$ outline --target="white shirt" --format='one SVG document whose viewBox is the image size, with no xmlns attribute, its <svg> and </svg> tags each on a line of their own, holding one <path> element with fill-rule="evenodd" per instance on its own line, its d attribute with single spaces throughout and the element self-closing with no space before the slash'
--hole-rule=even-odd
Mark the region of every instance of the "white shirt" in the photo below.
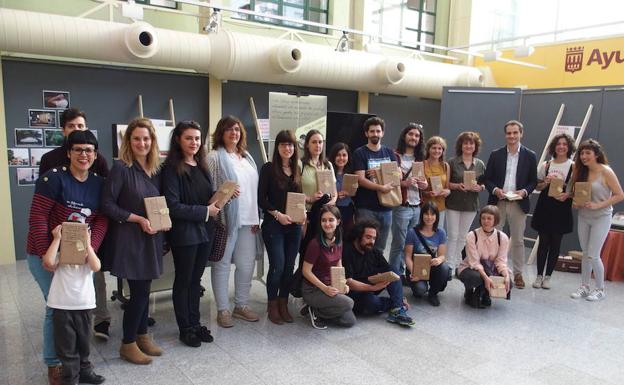
<svg viewBox="0 0 624 385">
<path fill-rule="evenodd" d="M 416 185 L 407 187 L 407 203 L 411 205 L 418 205 L 420 202 L 420 196 L 418 188 Z M 400 154 L 401 163 L 400 167 L 404 175 L 411 170 L 415 157 L 412 155 Z M 410 174 L 408 178 L 415 176 Z"/>
<path fill-rule="evenodd" d="M 47 306 L 51 308 L 67 310 L 84 310 L 96 308 L 95 299 L 95 294 L 92 271 L 87 263 L 82 265 L 59 265 L 54 273 L 48 295 Z"/>
<path fill-rule="evenodd" d="M 250 162 L 243 157 L 239 159 L 237 155 L 233 153 L 229 154 L 232 161 L 233 170 L 236 174 L 240 190 L 240 196 L 237 198 L 239 207 L 238 212 L 240 216 L 240 226 L 259 225 L 259 218 L 257 198 L 258 184 L 259 177 L 257 172 L 250 163 Z"/>
<path fill-rule="evenodd" d="M 564 163 L 556 163 L 553 161 L 551 161 L 548 171 L 548 175 L 552 178 L 557 178 L 565 181 L 573 162 L 571 159 L 567 159 Z M 537 174 L 537 178 L 542 181 L 546 178 L 545 171 L 545 167 L 548 162 L 544 162 L 538 166 Z"/>
<path fill-rule="evenodd" d="M 503 192 L 516 191 L 516 177 L 519 158 L 520 148 L 520 144 L 516 153 L 514 154 L 510 153 L 507 147 L 507 158 L 505 179 L 503 187 Z"/>
</svg>

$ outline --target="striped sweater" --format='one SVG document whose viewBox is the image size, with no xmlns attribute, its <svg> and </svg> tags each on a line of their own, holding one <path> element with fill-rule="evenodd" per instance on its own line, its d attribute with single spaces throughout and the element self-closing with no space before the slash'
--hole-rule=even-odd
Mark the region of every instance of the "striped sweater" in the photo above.
<svg viewBox="0 0 624 385">
<path fill-rule="evenodd" d="M 91 231 L 91 245 L 97 251 L 105 235 L 108 223 L 106 217 L 100 212 L 100 199 L 104 178 L 91 173 L 85 182 L 81 182 L 74 178 L 67 168 L 63 167 L 51 169 L 37 180 L 29 217 L 29 231 L 27 239 L 27 252 L 32 255 L 43 256 L 51 243 L 52 239 L 51 231 L 58 225 L 66 221 L 77 221 L 89 224 Z"/>
</svg>

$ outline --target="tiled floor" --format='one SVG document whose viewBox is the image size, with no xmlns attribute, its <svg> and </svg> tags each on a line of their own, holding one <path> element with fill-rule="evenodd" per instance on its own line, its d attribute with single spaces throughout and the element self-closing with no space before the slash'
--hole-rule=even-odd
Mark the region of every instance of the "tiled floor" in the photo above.
<svg viewBox="0 0 624 385">
<path fill-rule="evenodd" d="M 314 330 L 306 319 L 298 317 L 293 325 L 276 326 L 267 321 L 265 312 L 266 300 L 263 284 L 253 281 L 251 306 L 263 315 L 259 323 L 249 323 L 238 320 L 232 329 L 221 329 L 216 324 L 214 303 L 210 289 L 202 300 L 202 317 L 215 334 L 215 342 L 196 349 L 183 346 L 178 340 L 171 302 L 167 292 L 155 295 L 156 311 L 152 314 L 158 323 L 151 329 L 156 340 L 165 350 L 165 355 L 156 359 L 152 365 L 141 367 L 128 364 L 118 358 L 122 313 L 117 302 L 109 304 L 113 317 L 111 340 L 106 343 L 92 342 L 92 358 L 97 372 L 107 377 L 106 384 L 219 384 L 435 384 L 621 384 L 624 377 L 624 283 L 607 282 L 608 299 L 598 303 L 570 299 L 568 295 L 577 288 L 580 278 L 578 274 L 555 272 L 552 290 L 514 290 L 511 301 L 498 300 L 487 310 L 471 309 L 462 303 L 463 285 L 454 279 L 441 297 L 442 306 L 434 309 L 424 301 L 411 298 L 411 313 L 417 322 L 415 327 L 408 329 L 387 323 L 382 316 L 360 318 L 356 326 L 350 329 Z M 46 384 L 45 368 L 41 361 L 42 337 L 41 328 L 44 306 L 41 294 L 23 260 L 14 265 L 0 267 L 0 384 Z M 534 266 L 527 266 L 528 281 L 534 278 Z M 210 288 L 208 272 L 202 284 Z M 114 280 L 109 276 L 109 291 L 113 289 Z M 291 300 L 291 311 L 296 312 L 297 304 Z"/>
</svg>

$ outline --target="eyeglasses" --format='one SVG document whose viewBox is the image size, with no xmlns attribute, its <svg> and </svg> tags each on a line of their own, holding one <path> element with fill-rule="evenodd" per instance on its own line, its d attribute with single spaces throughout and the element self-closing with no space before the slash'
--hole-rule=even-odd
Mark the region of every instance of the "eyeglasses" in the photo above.
<svg viewBox="0 0 624 385">
<path fill-rule="evenodd" d="M 229 127 L 224 130 L 225 131 L 227 132 L 232 131 L 240 133 L 241 132 L 241 128 L 237 125 L 236 125 Z"/>
<path fill-rule="evenodd" d="M 278 144 L 278 145 L 281 146 L 288 148 L 289 147 L 294 147 L 294 144 L 289 142 L 283 142 Z"/>
<path fill-rule="evenodd" d="M 80 148 L 74 147 L 69 150 L 74 154 L 76 155 L 80 155 L 84 153 L 84 154 L 88 155 L 92 155 L 94 154 L 96 150 L 92 148 Z"/>
</svg>

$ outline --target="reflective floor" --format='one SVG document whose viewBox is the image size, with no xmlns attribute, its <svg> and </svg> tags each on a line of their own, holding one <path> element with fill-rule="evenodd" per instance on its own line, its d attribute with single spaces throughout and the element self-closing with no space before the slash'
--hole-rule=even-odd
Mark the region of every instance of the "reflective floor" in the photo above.
<svg viewBox="0 0 624 385">
<path fill-rule="evenodd" d="M 385 321 L 385 316 L 361 317 L 352 329 L 314 330 L 307 319 L 297 316 L 294 324 L 278 326 L 268 322 L 265 311 L 266 297 L 263 284 L 254 280 L 250 306 L 262 315 L 261 321 L 254 323 L 236 320 L 233 329 L 222 329 L 217 326 L 212 290 L 208 290 L 201 303 L 202 317 L 215 337 L 214 343 L 195 348 L 186 347 L 179 342 L 169 291 L 153 295 L 152 315 L 158 323 L 149 329 L 166 353 L 148 366 L 135 366 L 119 359 L 118 352 L 121 336 L 121 310 L 118 302 L 108 302 L 112 315 L 111 338 L 106 344 L 93 340 L 91 355 L 97 373 L 106 376 L 106 384 L 300 384 L 556 384 L 621 384 L 624 377 L 624 283 L 607 282 L 607 300 L 597 303 L 570 299 L 569 294 L 579 286 L 580 274 L 554 272 L 551 290 L 533 289 L 530 284 L 534 278 L 534 266 L 526 266 L 527 289 L 513 291 L 511 301 L 495 300 L 492 308 L 484 310 L 471 309 L 462 303 L 463 285 L 454 279 L 440 296 L 441 306 L 435 309 L 425 301 L 408 296 L 416 326 L 405 329 Z M 0 384 L 47 384 L 47 377 L 41 357 L 44 301 L 23 260 L 14 265 L 0 266 Z M 115 288 L 116 280 L 108 275 L 109 293 Z M 291 299 L 291 313 L 297 313 L 300 304 Z M 210 289 L 208 270 L 202 284 Z"/>
</svg>

